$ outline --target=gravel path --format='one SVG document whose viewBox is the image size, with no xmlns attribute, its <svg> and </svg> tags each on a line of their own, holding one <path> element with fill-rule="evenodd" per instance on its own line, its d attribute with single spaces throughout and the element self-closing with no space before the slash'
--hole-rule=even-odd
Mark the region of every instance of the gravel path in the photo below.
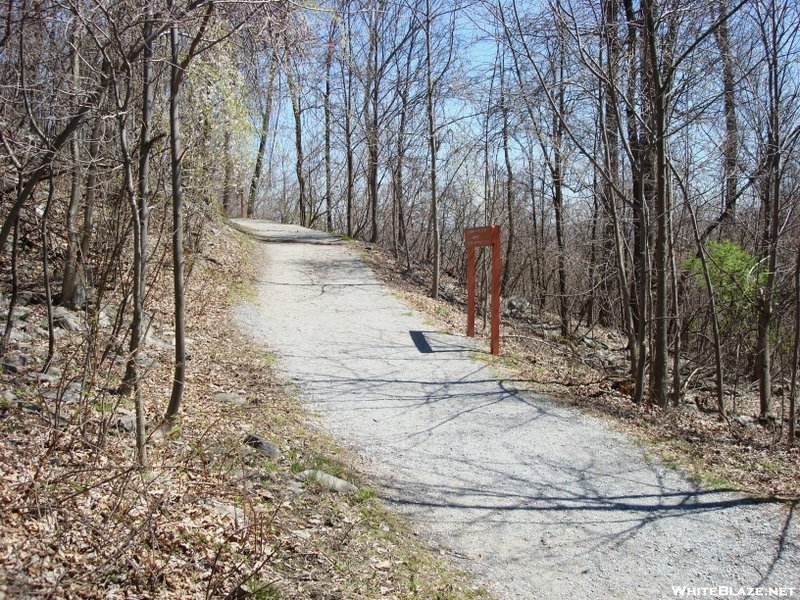
<svg viewBox="0 0 800 600">
<path fill-rule="evenodd" d="M 468 356 L 476 349 L 468 338 L 437 333 L 389 293 L 345 244 L 325 234 L 292 226 L 241 220 L 236 224 L 254 234 L 265 257 L 257 302 L 237 309 L 235 318 L 251 335 L 280 353 L 279 370 L 297 384 L 302 399 L 331 433 L 359 452 L 387 502 L 415 522 L 430 539 L 503 598 L 636 598 L 675 598 L 674 586 L 693 588 L 697 595 L 745 596 L 750 591 L 800 597 L 800 523 L 784 504 L 747 502 L 736 495 L 700 489 L 676 473 L 646 459 L 626 437 L 609 429 L 602 421 L 542 398 L 505 389 L 486 368 Z"/>
</svg>

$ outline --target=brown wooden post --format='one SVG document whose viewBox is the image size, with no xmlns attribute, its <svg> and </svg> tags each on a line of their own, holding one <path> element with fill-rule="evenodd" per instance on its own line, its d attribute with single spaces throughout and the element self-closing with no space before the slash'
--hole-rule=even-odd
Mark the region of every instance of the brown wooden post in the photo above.
<svg viewBox="0 0 800 600">
<path fill-rule="evenodd" d="M 500 226 L 490 226 L 465 229 L 465 245 L 467 249 L 467 309 L 468 315 L 467 334 L 470 338 L 475 336 L 475 247 L 492 246 L 492 305 L 491 328 L 491 351 L 494 356 L 499 354 L 500 295 L 501 273 Z"/>
<path fill-rule="evenodd" d="M 467 303 L 468 311 L 467 336 L 471 337 L 475 336 L 475 248 L 470 246 L 467 249 L 467 262 L 468 266 L 467 271 Z"/>
<path fill-rule="evenodd" d="M 500 230 L 500 226 L 492 226 L 492 305 L 491 328 L 491 353 L 494 355 L 499 355 L 500 302 L 501 276 L 501 259 Z"/>
</svg>

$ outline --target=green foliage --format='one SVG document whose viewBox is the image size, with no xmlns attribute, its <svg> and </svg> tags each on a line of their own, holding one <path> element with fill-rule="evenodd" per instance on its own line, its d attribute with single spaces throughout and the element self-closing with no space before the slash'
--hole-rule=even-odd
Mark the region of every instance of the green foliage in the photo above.
<svg viewBox="0 0 800 600">
<path fill-rule="evenodd" d="M 707 260 L 711 282 L 717 297 L 721 305 L 738 308 L 754 305 L 758 287 L 764 277 L 763 273 L 759 274 L 756 259 L 746 250 L 729 240 L 710 241 L 706 244 Z M 706 284 L 701 259 L 695 256 L 684 263 L 683 268 L 690 272 L 702 288 L 706 289 Z"/>
<path fill-rule="evenodd" d="M 368 487 L 364 487 L 359 489 L 358 494 L 358 502 L 364 502 L 377 496 L 377 494 L 374 489 Z"/>
<path fill-rule="evenodd" d="M 280 600 L 281 597 L 279 591 L 269 583 L 263 583 L 252 577 L 247 583 L 247 587 L 249 591 L 249 595 L 248 597 L 254 600 Z"/>
</svg>

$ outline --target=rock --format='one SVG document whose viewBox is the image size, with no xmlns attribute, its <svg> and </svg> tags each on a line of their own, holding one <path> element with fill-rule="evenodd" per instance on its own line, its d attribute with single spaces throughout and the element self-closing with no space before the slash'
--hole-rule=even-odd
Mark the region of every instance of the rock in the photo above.
<svg viewBox="0 0 800 600">
<path fill-rule="evenodd" d="M 158 361 L 140 352 L 137 358 L 137 364 L 144 369 L 153 369 L 158 368 L 161 366 Z"/>
<path fill-rule="evenodd" d="M 13 365 L 17 367 L 24 367 L 32 362 L 32 356 L 20 353 L 5 357 L 4 364 L 9 365 Z"/>
<path fill-rule="evenodd" d="M 417 283 L 419 285 L 423 286 L 427 285 L 427 281 L 426 280 L 423 276 L 416 272 L 411 274 L 411 278 L 413 282 Z"/>
<path fill-rule="evenodd" d="M 291 481 L 289 484 L 289 490 L 295 495 L 300 495 L 304 493 L 305 489 L 303 485 L 299 482 L 295 481 Z"/>
<path fill-rule="evenodd" d="M 212 398 L 219 402 L 230 404 L 236 406 L 243 406 L 249 403 L 249 401 L 241 397 L 235 393 L 218 392 L 218 393 L 213 394 Z M 249 443 L 246 440 L 245 443 Z"/>
<path fill-rule="evenodd" d="M 71 332 L 76 333 L 81 331 L 81 319 L 79 315 L 63 307 L 59 306 L 53 309 L 52 315 L 54 325 Z"/>
<path fill-rule="evenodd" d="M 60 370 L 55 367 L 50 366 L 45 373 L 38 373 L 32 374 L 33 378 L 41 382 L 55 383 L 61 380 L 62 375 Z"/>
<path fill-rule="evenodd" d="M 247 522 L 243 510 L 235 506 L 224 504 L 212 498 L 205 500 L 205 504 L 213 508 L 215 512 L 224 517 L 231 517 L 235 523 L 240 526 L 246 526 Z"/>
<path fill-rule="evenodd" d="M 449 301 L 453 301 L 456 293 L 458 289 L 456 285 L 447 283 L 440 285 L 440 296 Z"/>
<path fill-rule="evenodd" d="M 116 428 L 121 431 L 128 433 L 135 431 L 135 416 L 129 415 L 125 415 L 118 420 L 116 424 Z"/>
<path fill-rule="evenodd" d="M 108 328 L 112 326 L 117 317 L 118 313 L 116 307 L 110 305 L 106 305 L 101 308 L 98 317 L 98 325 L 102 328 Z"/>
<path fill-rule="evenodd" d="M 22 307 L 26 307 L 34 301 L 34 299 L 38 299 L 37 295 L 30 291 L 22 291 L 18 293 L 16 302 L 17 306 Z"/>
<path fill-rule="evenodd" d="M 269 458 L 278 459 L 280 456 L 280 451 L 278 446 L 262 437 L 254 434 L 248 434 L 245 438 L 243 443 L 256 449 Z"/>
<path fill-rule="evenodd" d="M 154 315 L 154 313 L 150 311 L 142 311 L 142 317 L 141 330 L 144 334 L 145 342 L 149 336 L 150 332 L 150 328 Z"/>
<path fill-rule="evenodd" d="M 9 390 L 3 390 L 5 391 L 0 392 L 0 399 L 1 399 L 8 402 L 13 402 L 16 398 L 16 396 Z"/>
<path fill-rule="evenodd" d="M 19 321 L 23 321 L 27 320 L 31 313 L 32 309 L 25 306 L 16 306 L 12 312 L 12 320 Z"/>
<path fill-rule="evenodd" d="M 58 411 L 53 408 L 49 408 L 43 412 L 43 417 L 46 421 L 52 425 L 55 425 L 59 427 L 65 427 L 69 425 L 69 414 L 62 411 Z"/>
<path fill-rule="evenodd" d="M 747 429 L 751 431 L 757 429 L 751 417 L 747 415 L 739 415 L 734 420 Z"/>
<path fill-rule="evenodd" d="M 513 314 L 519 314 L 524 313 L 529 309 L 529 304 L 524 298 L 520 297 L 510 297 L 507 301 L 508 310 Z"/>
<path fill-rule="evenodd" d="M 51 400 L 58 401 L 65 403 L 76 403 L 80 401 L 80 396 L 77 394 L 68 390 L 63 391 L 59 390 L 52 390 L 43 394 L 43 397 Z"/>
<path fill-rule="evenodd" d="M 32 340 L 32 336 L 19 329 L 15 328 L 11 330 L 10 336 L 10 340 L 20 342 L 29 342 Z"/>
<path fill-rule="evenodd" d="M 227 456 L 228 450 L 226 447 L 219 444 L 212 444 L 203 448 L 202 449 L 202 454 L 204 458 L 207 462 L 212 463 L 217 461 L 221 458 Z"/>
<path fill-rule="evenodd" d="M 240 456 L 245 463 L 250 463 L 260 454 L 257 450 L 251 446 L 247 445 L 242 445 L 239 452 Z"/>
<path fill-rule="evenodd" d="M 698 412 L 698 408 L 695 402 L 690 401 L 682 403 L 680 407 L 682 412 L 691 413 Z"/>
<path fill-rule="evenodd" d="M 298 474 L 299 478 L 306 481 L 315 481 L 324 488 L 329 490 L 346 493 L 358 491 L 355 485 L 319 470 L 307 470 Z"/>
<path fill-rule="evenodd" d="M 41 415 L 45 412 L 41 406 L 32 402 L 21 402 L 17 405 L 21 407 L 24 413 L 33 414 L 37 414 Z"/>
<path fill-rule="evenodd" d="M 148 334 L 144 342 L 148 345 L 161 350 L 169 352 L 174 351 L 175 346 L 174 339 L 168 340 L 164 340 L 151 334 Z"/>
<path fill-rule="evenodd" d="M 41 327 L 35 328 L 34 333 L 41 338 L 48 339 L 49 337 L 48 325 L 45 319 Z M 68 332 L 63 329 L 55 327 L 53 333 L 55 339 L 61 339 L 68 335 Z"/>
</svg>

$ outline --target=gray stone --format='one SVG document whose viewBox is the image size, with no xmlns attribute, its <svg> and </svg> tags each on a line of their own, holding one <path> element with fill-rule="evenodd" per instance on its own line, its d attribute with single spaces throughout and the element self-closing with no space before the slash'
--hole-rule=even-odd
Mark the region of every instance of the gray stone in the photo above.
<svg viewBox="0 0 800 600">
<path fill-rule="evenodd" d="M 27 413 L 34 414 L 43 412 L 41 406 L 31 402 L 25 402 L 21 404 L 22 411 Z"/>
<path fill-rule="evenodd" d="M 244 462 L 249 463 L 253 461 L 260 453 L 254 448 L 248 445 L 242 445 L 240 448 L 240 456 Z"/>
<path fill-rule="evenodd" d="M 747 415 L 739 415 L 734 420 L 747 429 L 752 431 L 756 429 L 756 427 L 751 417 Z"/>
<path fill-rule="evenodd" d="M 98 318 L 98 323 L 101 328 L 110 328 L 113 324 L 116 319 L 117 315 L 117 310 L 115 306 L 107 305 L 102 307 L 99 313 Z"/>
<path fill-rule="evenodd" d="M 146 341 L 150 333 L 150 329 L 151 325 L 154 315 L 154 313 L 150 311 L 143 311 L 142 316 L 141 330 L 144 332 L 144 336 Z"/>
<path fill-rule="evenodd" d="M 440 287 L 440 296 L 449 301 L 453 301 L 458 290 L 457 286 L 453 284 L 441 284 Z"/>
<path fill-rule="evenodd" d="M 142 368 L 147 369 L 153 369 L 158 368 L 161 366 L 158 361 L 140 352 L 137 358 L 137 362 Z"/>
<path fill-rule="evenodd" d="M 8 402 L 13 402 L 16 398 L 16 396 L 9 390 L 5 390 L 1 392 L 0 393 L 0 398 Z"/>
<path fill-rule="evenodd" d="M 33 378 L 41 382 L 55 383 L 60 381 L 62 375 L 60 370 L 55 367 L 51 367 L 44 373 L 37 373 L 33 374 Z"/>
<path fill-rule="evenodd" d="M 695 402 L 689 401 L 690 402 L 685 402 L 681 404 L 681 411 L 688 413 L 698 412 L 698 408 Z"/>
<path fill-rule="evenodd" d="M 298 474 L 299 478 L 306 481 L 315 481 L 324 488 L 333 491 L 346 493 L 358 491 L 356 486 L 344 480 L 331 475 L 319 470 L 307 470 Z"/>
<path fill-rule="evenodd" d="M 118 430 L 128 433 L 135 431 L 136 425 L 135 416 L 131 415 L 125 415 L 120 418 L 117 422 L 116 426 Z"/>
<path fill-rule="evenodd" d="M 30 291 L 20 291 L 17 296 L 16 302 L 18 307 L 26 307 L 33 301 L 35 294 Z"/>
<path fill-rule="evenodd" d="M 252 447 L 259 451 L 266 456 L 270 458 L 276 459 L 280 457 L 280 451 L 278 446 L 262 437 L 254 434 L 248 434 L 244 440 L 244 444 Z"/>
<path fill-rule="evenodd" d="M 54 307 L 52 315 L 54 325 L 71 332 L 76 333 L 81 331 L 81 319 L 79 315 L 63 307 Z"/>
<path fill-rule="evenodd" d="M 18 321 L 22 321 L 27 320 L 31 313 L 32 309 L 25 306 L 16 306 L 12 312 L 12 320 Z"/>
<path fill-rule="evenodd" d="M 76 403 L 80 401 L 80 395 L 68 390 L 60 391 L 62 390 L 52 390 L 43 394 L 43 397 L 51 400 L 58 401 L 65 403 Z"/>
<path fill-rule="evenodd" d="M 20 353 L 5 357 L 4 363 L 14 365 L 20 367 L 30 364 L 32 360 L 31 356 L 24 354 Z"/>
<path fill-rule="evenodd" d="M 174 339 L 169 340 L 165 340 L 155 336 L 151 334 L 146 335 L 145 343 L 148 345 L 161 350 L 168 351 L 173 351 L 175 347 Z"/>
<path fill-rule="evenodd" d="M 220 392 L 213 394 L 212 398 L 219 402 L 230 404 L 236 406 L 243 406 L 249 403 L 247 400 L 234 393 Z"/>
<path fill-rule="evenodd" d="M 513 314 L 519 314 L 523 313 L 527 311 L 529 307 L 529 303 L 525 299 L 521 297 L 516 296 L 508 298 L 507 304 L 509 311 Z"/>
<path fill-rule="evenodd" d="M 232 518 L 237 526 L 247 526 L 247 521 L 243 510 L 235 506 L 224 504 L 214 499 L 206 499 L 205 504 L 213 508 L 220 516 Z"/>
<path fill-rule="evenodd" d="M 41 324 L 41 326 L 35 328 L 34 332 L 38 337 L 45 338 L 49 338 L 48 324 L 46 318 Z M 55 339 L 62 339 L 68 335 L 67 331 L 58 327 L 54 327 L 53 333 Z"/>
<path fill-rule="evenodd" d="M 295 495 L 301 495 L 305 491 L 305 487 L 301 483 L 297 481 L 290 481 L 289 484 L 289 490 Z"/>
<path fill-rule="evenodd" d="M 69 414 L 63 411 L 58 411 L 53 408 L 48 408 L 43 414 L 44 419 L 49 423 L 56 426 L 61 427 L 65 427 L 69 425 Z"/>
<path fill-rule="evenodd" d="M 32 340 L 32 336 L 21 330 L 17 328 L 12 328 L 10 335 L 10 340 L 20 342 L 29 342 Z"/>
</svg>

